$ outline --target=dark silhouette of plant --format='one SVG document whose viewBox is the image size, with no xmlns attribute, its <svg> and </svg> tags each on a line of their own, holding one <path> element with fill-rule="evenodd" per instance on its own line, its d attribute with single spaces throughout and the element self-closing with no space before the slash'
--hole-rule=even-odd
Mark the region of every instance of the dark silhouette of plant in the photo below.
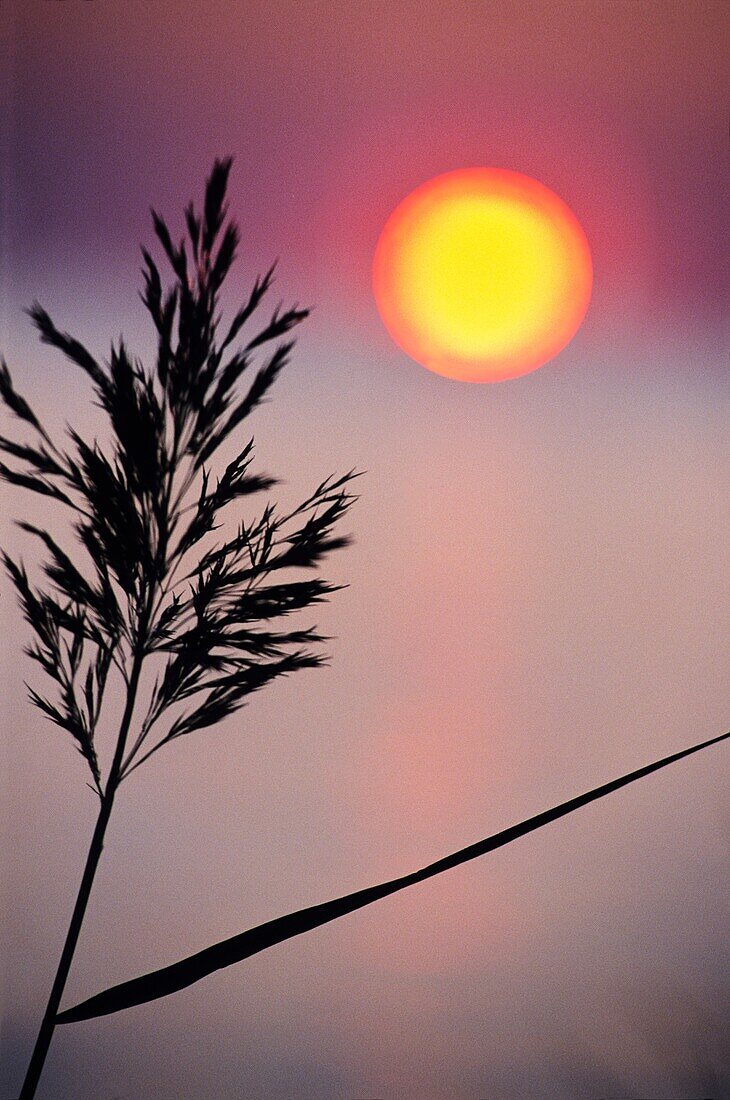
<svg viewBox="0 0 730 1100">
<path fill-rule="evenodd" d="M 281 917 L 227 939 L 167 967 L 113 987 L 61 1013 L 57 1023 L 76 1022 L 115 1012 L 162 997 L 186 987 L 217 970 L 239 962 L 276 944 L 304 933 L 495 850 L 629 784 L 726 738 L 729 732 L 652 763 L 444 857 L 425 867 L 395 879 Z"/>
<path fill-rule="evenodd" d="M 349 542 L 333 531 L 355 499 L 349 489 L 354 473 L 326 479 L 294 510 L 282 513 L 269 503 L 253 518 L 240 519 L 240 506 L 276 482 L 252 471 L 253 441 L 247 441 L 217 479 L 208 466 L 225 440 L 238 437 L 245 419 L 263 401 L 294 347 L 288 334 L 308 315 L 305 309 L 281 307 L 240 347 L 239 340 L 272 283 L 273 268 L 260 280 L 222 333 L 218 296 L 235 257 L 240 234 L 224 205 L 231 160 L 217 161 L 207 183 L 203 212 L 186 209 L 187 240 L 176 246 L 164 221 L 153 211 L 154 228 L 174 274 L 173 286 L 166 290 L 156 263 L 144 249 L 144 302 L 158 336 L 154 369 L 147 369 L 119 342 L 103 366 L 74 338 L 59 330 L 38 303 L 29 311 L 44 342 L 58 349 L 90 377 L 99 404 L 108 416 L 112 442 L 109 452 L 71 429 L 72 450 L 60 450 L 13 384 L 5 361 L 0 364 L 0 394 L 11 411 L 35 431 L 35 444 L 19 444 L 0 436 L 0 446 L 17 464 L 0 464 L 0 474 L 10 482 L 60 502 L 72 512 L 74 533 L 85 553 L 84 566 L 75 564 L 50 533 L 28 522 L 19 525 L 41 541 L 48 556 L 43 567 L 48 585 L 34 589 L 22 564 L 2 555 L 35 638 L 25 652 L 41 665 L 55 689 L 49 697 L 30 687 L 30 699 L 49 719 L 70 733 L 86 762 L 101 806 L 69 931 L 21 1096 L 33 1097 L 44 1062 L 119 784 L 154 753 L 178 738 L 213 725 L 239 710 L 250 694 L 280 676 L 323 663 L 322 638 L 314 629 L 290 629 L 287 617 L 324 600 L 336 587 L 311 574 L 327 554 Z M 109 774 L 103 778 L 95 748 L 104 696 L 113 669 L 124 679 L 125 706 Z M 165 659 L 134 731 L 133 718 L 141 704 L 140 677 L 145 661 Z M 243 394 L 238 391 L 258 351 L 274 345 Z M 227 509 L 239 523 L 231 537 L 214 541 Z"/>
<path fill-rule="evenodd" d="M 59 1013 L 60 1003 L 81 928 L 118 786 L 156 751 L 178 738 L 213 725 L 237 711 L 251 693 L 280 676 L 324 663 L 317 629 L 289 629 L 282 620 L 325 599 L 338 588 L 311 574 L 328 554 L 349 542 L 334 531 L 355 498 L 350 490 L 354 472 L 326 479 L 301 505 L 285 513 L 269 503 L 224 540 L 217 535 L 226 510 L 275 485 L 274 479 L 250 472 L 254 444 L 249 440 L 214 480 L 209 465 L 219 448 L 264 398 L 287 360 L 294 341 L 285 338 L 308 311 L 282 308 L 242 346 L 238 339 L 271 285 L 273 268 L 255 286 L 222 335 L 218 295 L 235 257 L 239 230 L 227 217 L 225 195 L 231 161 L 217 161 L 207 182 L 203 212 L 186 209 L 187 239 L 175 247 L 165 222 L 152 211 L 155 230 L 174 275 L 173 285 L 165 291 L 157 265 L 144 249 L 144 301 L 157 333 L 157 362 L 148 370 L 119 343 L 103 366 L 76 340 L 58 329 L 38 304 L 30 312 L 44 342 L 58 349 L 89 376 L 112 429 L 109 451 L 71 431 L 72 451 L 59 450 L 26 401 L 15 390 L 5 361 L 0 359 L 0 396 L 11 411 L 34 430 L 34 444 L 20 444 L 0 436 L 0 448 L 16 465 L 0 464 L 0 477 L 61 503 L 72 512 L 73 527 L 85 564 L 77 565 L 46 530 L 25 522 L 19 525 L 40 540 L 48 555 L 43 567 L 49 585 L 34 588 L 22 564 L 2 555 L 35 638 L 26 650 L 55 685 L 50 698 L 30 687 L 30 699 L 50 720 L 70 733 L 87 764 L 100 809 L 64 946 L 21 1094 L 23 1100 L 35 1094 L 55 1026 L 109 1013 L 170 994 L 213 972 L 503 846 L 653 772 L 730 736 L 728 732 L 641 768 L 402 877 L 267 922 L 155 972 L 124 983 Z M 103 777 L 95 748 L 109 674 L 121 676 L 126 699 L 109 772 Z M 243 395 L 238 391 L 258 349 L 275 344 Z M 141 674 L 147 661 L 159 666 L 151 692 L 142 691 Z"/>
</svg>

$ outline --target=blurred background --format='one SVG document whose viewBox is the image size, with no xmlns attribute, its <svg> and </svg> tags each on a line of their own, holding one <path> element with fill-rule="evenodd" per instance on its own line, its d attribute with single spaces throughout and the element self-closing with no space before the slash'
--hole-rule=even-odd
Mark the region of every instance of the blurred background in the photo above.
<svg viewBox="0 0 730 1100">
<path fill-rule="evenodd" d="M 65 1000 L 66 1005 L 264 920 L 407 871 L 644 763 L 721 732 L 728 722 L 728 389 L 722 187 L 727 164 L 725 104 L 718 92 L 727 64 L 728 7 L 718 2 L 570 2 L 187 0 L 6 0 L 0 5 L 2 113 L 0 343 L 18 387 L 62 438 L 66 423 L 105 438 L 86 378 L 38 341 L 23 310 L 35 299 L 101 357 L 121 334 L 142 357 L 154 346 L 139 292 L 139 242 L 151 243 L 150 203 L 182 233 L 182 206 L 199 197 L 215 155 L 235 155 L 229 199 L 244 239 L 227 294 L 233 308 L 257 275 L 280 257 L 272 299 L 313 305 L 290 366 L 253 422 L 260 469 L 284 478 L 280 497 L 293 502 L 333 471 L 366 470 L 349 524 L 357 542 L 326 563 L 325 576 L 348 585 L 316 618 L 331 641 L 332 667 L 276 683 L 227 724 L 170 745 L 121 788 Z M 163 1001 L 56 1032 L 39 1096 L 61 1100 L 256 1098 L 478 1098 L 719 1097 L 729 1092 L 719 1024 L 727 1007 L 727 751 L 716 747 L 490 856 L 261 955 Z M 532 175 L 556 191 L 577 214 L 592 246 L 596 288 L 584 326 L 560 357 L 532 375 L 492 386 L 468 386 L 428 373 L 401 354 L 379 322 L 369 285 L 372 255 L 382 224 L 405 193 L 437 173 L 471 165 L 502 166 Z M 21 651 L 29 636 L 7 580 L 1 579 L 2 855 L 0 1096 L 16 1096 L 60 952 L 97 808 L 72 742 L 27 703 L 22 680 L 41 681 Z M 0 538 L 33 569 L 37 553 L 12 518 L 41 519 L 62 538 L 63 514 L 3 485 Z"/>
</svg>

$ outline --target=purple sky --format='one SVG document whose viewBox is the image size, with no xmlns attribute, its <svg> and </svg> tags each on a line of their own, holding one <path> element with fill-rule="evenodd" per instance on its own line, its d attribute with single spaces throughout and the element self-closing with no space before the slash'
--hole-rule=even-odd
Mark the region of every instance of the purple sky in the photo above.
<svg viewBox="0 0 730 1100">
<path fill-rule="evenodd" d="M 331 471 L 367 470 L 350 524 L 357 542 L 329 563 L 327 576 L 349 584 L 317 618 L 332 641 L 332 667 L 275 685 L 225 726 L 174 744 L 121 790 L 67 996 L 67 1004 L 283 912 L 404 872 L 645 762 L 722 731 L 728 720 L 728 410 L 722 184 L 728 166 L 723 72 L 728 34 L 727 6 L 708 2 L 255 2 L 239 0 L 2 0 L 0 342 L 18 385 L 62 434 L 65 421 L 104 433 L 84 379 L 37 341 L 22 310 L 37 296 L 58 322 L 103 355 L 121 331 L 140 355 L 151 347 L 139 290 L 139 241 L 150 242 L 150 203 L 179 227 L 182 205 L 198 195 L 215 154 L 235 155 L 230 200 L 244 237 L 228 300 L 246 296 L 253 276 L 281 257 L 275 297 L 315 304 L 288 371 L 253 422 L 260 468 L 285 478 L 284 497 L 303 495 Z M 47 1100 L 294 1098 L 501 1100 L 721 1095 L 719 1024 L 727 963 L 727 751 L 713 749 L 472 865 L 264 954 L 165 1001 L 57 1033 L 39 1095 Z M 570 203 L 592 246 L 596 289 L 583 329 L 555 361 L 528 377 L 492 386 L 462 386 L 419 369 L 387 337 L 369 291 L 372 253 L 383 222 L 404 194 L 436 173 L 470 165 L 504 166 L 537 177 Z M 0 774 L 3 834 L 0 1098 L 17 1090 L 66 927 L 96 808 L 77 753 L 24 699 L 26 628 L 3 579 Z M 10 517 L 48 518 L 48 509 L 2 487 L 1 544 L 33 561 L 33 551 Z"/>
</svg>

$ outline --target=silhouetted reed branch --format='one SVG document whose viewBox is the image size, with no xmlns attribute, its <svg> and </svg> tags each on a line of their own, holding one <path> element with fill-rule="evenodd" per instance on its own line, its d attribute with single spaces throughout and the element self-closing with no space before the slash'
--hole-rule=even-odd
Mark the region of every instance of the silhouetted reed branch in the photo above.
<svg viewBox="0 0 730 1100">
<path fill-rule="evenodd" d="M 468 846 L 410 874 L 275 919 L 227 939 L 169 966 L 112 987 L 61 1013 L 58 1018 L 58 1023 L 73 1023 L 112 1013 L 166 996 L 193 984 L 217 970 L 230 966 L 284 941 L 302 934 L 493 851 L 551 823 L 635 781 L 729 737 L 730 733 L 725 733 L 643 767 L 550 809 L 485 839 Z"/>
<path fill-rule="evenodd" d="M 240 232 L 227 215 L 225 197 L 231 161 L 217 161 L 207 182 L 201 215 L 190 204 L 185 213 L 187 239 L 176 245 L 163 218 L 152 211 L 155 232 L 175 278 L 167 289 L 151 253 L 143 248 L 143 302 L 154 324 L 157 348 L 154 366 L 146 369 L 120 339 L 103 365 L 76 339 L 58 328 L 38 303 L 29 311 L 43 342 L 59 350 L 87 375 L 110 426 L 111 445 L 106 449 L 69 428 L 71 450 L 59 449 L 27 401 L 15 389 L 5 361 L 0 359 L 0 399 L 37 437 L 31 445 L 0 436 L 0 449 L 14 464 L 0 463 L 2 478 L 68 508 L 84 564 L 77 564 L 46 529 L 23 521 L 20 526 L 40 541 L 47 556 L 43 566 L 47 587 L 34 587 L 22 564 L 3 552 L 3 560 L 35 638 L 25 652 L 40 665 L 56 689 L 49 697 L 29 687 L 30 701 L 54 723 L 71 734 L 90 771 L 100 810 L 65 943 L 21 1095 L 26 1100 L 35 1094 L 92 887 L 116 791 L 125 778 L 171 741 L 214 725 L 238 711 L 250 695 L 277 678 L 325 663 L 317 628 L 287 629 L 281 621 L 321 602 L 339 588 L 312 574 L 329 553 L 349 543 L 334 531 L 355 499 L 350 489 L 355 473 L 325 479 L 301 504 L 286 513 L 269 503 L 254 518 L 239 516 L 252 495 L 270 491 L 276 480 L 252 471 L 253 441 L 248 439 L 216 479 L 209 468 L 223 444 L 238 435 L 247 417 L 264 401 L 295 346 L 289 334 L 308 315 L 307 309 L 279 307 L 239 348 L 233 349 L 272 285 L 273 268 L 256 281 L 249 297 L 220 336 L 219 293 L 236 255 Z M 102 777 L 96 744 L 111 669 L 124 681 L 124 710 L 108 775 Z M 152 657 L 164 662 L 145 705 L 140 698 L 143 666 Z M 215 534 L 232 511 L 239 521 L 235 533 L 223 539 Z M 240 388 L 261 352 L 265 357 L 242 393 Z M 146 716 L 134 727 L 138 710 Z"/>
<path fill-rule="evenodd" d="M 56 1024 L 91 1018 L 167 995 L 217 970 L 487 853 L 667 765 L 724 739 L 728 733 L 658 761 L 400 878 L 268 922 L 156 972 L 115 987 L 59 1014 L 59 1006 L 82 926 L 119 784 L 163 747 L 188 734 L 212 726 L 241 709 L 250 694 L 283 675 L 325 663 L 317 628 L 289 629 L 281 620 L 322 602 L 339 587 L 312 575 L 329 553 L 349 543 L 335 531 L 356 497 L 350 491 L 355 472 L 326 479 L 299 505 L 285 513 L 269 502 L 257 515 L 243 517 L 233 535 L 217 537 L 225 515 L 276 485 L 273 478 L 251 472 L 253 441 L 243 444 L 214 483 L 209 463 L 267 395 L 294 347 L 289 334 L 308 314 L 303 308 L 278 309 L 238 350 L 231 350 L 272 285 L 273 268 L 258 280 L 220 339 L 219 292 L 235 257 L 239 236 L 224 202 L 231 161 L 217 161 L 207 182 L 203 212 L 186 209 L 187 239 L 176 246 L 164 221 L 153 211 L 154 229 L 175 278 L 167 289 L 152 256 L 144 249 L 144 302 L 158 337 L 155 364 L 147 370 L 119 341 L 103 365 L 76 339 L 58 329 L 40 304 L 29 311 L 44 343 L 59 350 L 88 376 L 109 422 L 112 443 L 107 450 L 70 429 L 71 451 L 59 448 L 25 399 L 15 389 L 6 363 L 0 359 L 0 399 L 35 435 L 30 445 L 0 435 L 0 451 L 14 463 L 0 462 L 0 477 L 69 509 L 83 565 L 77 564 L 47 530 L 28 522 L 19 525 L 43 546 L 45 587 L 33 586 L 22 563 L 1 555 L 35 638 L 26 651 L 52 682 L 51 697 L 29 688 L 31 702 L 52 722 L 70 733 L 87 765 L 100 808 L 66 938 L 19 1100 L 34 1097 Z M 102 776 L 96 744 L 111 672 L 124 682 L 124 706 L 108 774 Z M 147 661 L 164 662 L 144 703 L 143 668 Z M 242 395 L 238 390 L 261 348 L 274 343 Z"/>
</svg>

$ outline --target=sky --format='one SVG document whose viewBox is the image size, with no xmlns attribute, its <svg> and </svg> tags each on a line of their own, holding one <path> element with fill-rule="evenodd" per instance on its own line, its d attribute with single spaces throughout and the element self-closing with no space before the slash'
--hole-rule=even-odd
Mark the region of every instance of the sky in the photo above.
<svg viewBox="0 0 730 1100">
<path fill-rule="evenodd" d="M 408 871 L 618 775 L 727 729 L 730 536 L 724 198 L 728 13 L 722 2 L 569 2 L 190 0 L 3 0 L 1 6 L 0 345 L 18 386 L 61 436 L 67 421 L 105 438 L 86 380 L 36 339 L 24 310 L 35 299 L 101 357 L 120 334 L 143 356 L 153 347 L 140 298 L 139 242 L 151 243 L 150 204 L 180 228 L 183 205 L 199 196 L 215 155 L 234 155 L 229 201 L 243 240 L 225 302 L 233 309 L 258 273 L 280 259 L 272 299 L 313 305 L 290 366 L 251 423 L 260 468 L 284 478 L 283 499 L 302 497 L 332 471 L 365 470 L 348 524 L 356 541 L 326 564 L 325 576 L 346 586 L 316 618 L 330 642 L 331 666 L 276 683 L 227 724 L 174 743 L 121 788 L 65 1000 L 66 1005 L 275 916 Z M 39 1095 L 48 1100 L 256 1098 L 466 1100 L 722 1096 L 729 1089 L 719 1027 L 727 1006 L 727 753 L 721 745 L 484 858 L 249 960 L 165 1000 L 56 1032 Z M 530 174 L 555 191 L 577 215 L 592 248 L 595 290 L 583 327 L 556 359 L 531 375 L 494 385 L 470 386 L 424 371 L 394 344 L 376 314 L 369 273 L 380 229 L 403 196 L 438 173 L 478 165 Z M 39 677 L 21 654 L 29 635 L 6 580 L 1 580 L 1 827 L 0 1097 L 17 1095 L 65 932 L 96 811 L 78 753 L 26 700 L 22 680 Z M 0 538 L 32 566 L 35 552 L 12 518 L 43 519 L 61 536 L 64 517 L 3 485 Z"/>
</svg>

